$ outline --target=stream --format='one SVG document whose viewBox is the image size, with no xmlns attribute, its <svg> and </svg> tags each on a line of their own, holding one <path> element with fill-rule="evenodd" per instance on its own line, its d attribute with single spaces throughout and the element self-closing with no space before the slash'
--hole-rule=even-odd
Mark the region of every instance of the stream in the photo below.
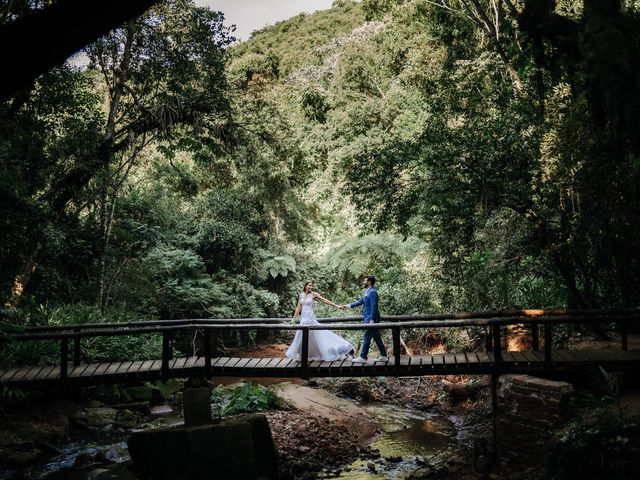
<svg viewBox="0 0 640 480">
<path fill-rule="evenodd" d="M 338 475 L 332 473 L 318 476 L 318 478 L 333 478 L 348 480 L 364 480 L 368 479 L 403 480 L 424 466 L 424 460 L 432 458 L 458 442 L 466 439 L 466 433 L 461 428 L 461 419 L 453 416 L 447 417 L 429 412 L 411 409 L 383 403 L 355 403 L 362 408 L 374 419 L 381 434 L 372 442 L 371 447 L 380 451 L 380 460 L 359 459 L 349 465 L 343 466 Z"/>
<path fill-rule="evenodd" d="M 97 440 L 95 436 L 76 440 L 61 447 L 60 453 L 48 459 L 20 469 L 0 470 L 0 480 L 106 480 L 110 479 L 127 480 L 138 480 L 131 468 L 132 464 L 127 447 L 127 440 L 131 432 L 108 433 Z M 145 428 L 154 428 L 169 427 L 183 424 L 182 418 L 168 407 L 162 414 L 152 415 L 152 420 Z"/>
<path fill-rule="evenodd" d="M 359 459 L 339 469 L 317 474 L 319 479 L 363 480 L 367 479 L 404 480 L 425 465 L 425 460 L 436 458 L 442 451 L 459 443 L 464 443 L 466 434 L 461 427 L 461 419 L 384 403 L 368 403 L 353 401 L 356 405 L 365 410 L 375 422 L 380 433 L 370 446 L 380 451 L 380 459 Z M 112 434 L 100 441 L 93 439 L 66 444 L 59 454 L 43 462 L 18 470 L 0 472 L 0 480 L 18 479 L 41 480 L 105 480 L 109 479 L 136 480 L 135 474 L 132 470 L 126 442 L 129 433 Z M 176 412 L 160 415 L 152 422 L 152 427 L 175 425 L 183 422 Z M 96 455 L 107 462 L 96 462 Z"/>
</svg>

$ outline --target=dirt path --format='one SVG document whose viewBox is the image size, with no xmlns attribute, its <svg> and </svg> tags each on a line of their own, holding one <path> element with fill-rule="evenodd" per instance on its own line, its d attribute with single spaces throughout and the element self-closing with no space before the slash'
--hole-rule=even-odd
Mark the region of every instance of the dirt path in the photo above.
<svg viewBox="0 0 640 480">
<path fill-rule="evenodd" d="M 331 422 L 344 425 L 350 433 L 350 438 L 364 447 L 373 440 L 376 434 L 376 424 L 365 411 L 352 402 L 340 398 L 322 389 L 317 389 L 290 383 L 282 383 L 273 387 L 279 396 L 297 409 L 310 415 L 325 418 Z"/>
<path fill-rule="evenodd" d="M 290 410 L 265 412 L 269 422 L 274 440 L 279 452 L 280 460 L 280 475 L 282 479 L 303 478 L 312 472 L 321 470 L 330 471 L 354 460 L 359 457 L 374 457 L 378 454 L 367 446 L 377 435 L 376 426 L 366 412 L 351 402 L 341 399 L 326 391 L 291 383 L 282 383 L 271 387 L 290 405 Z"/>
</svg>

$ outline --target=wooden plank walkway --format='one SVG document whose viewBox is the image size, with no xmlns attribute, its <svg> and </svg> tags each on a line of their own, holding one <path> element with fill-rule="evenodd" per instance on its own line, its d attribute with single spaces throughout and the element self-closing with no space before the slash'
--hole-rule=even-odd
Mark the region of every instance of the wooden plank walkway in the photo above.
<svg viewBox="0 0 640 480">
<path fill-rule="evenodd" d="M 409 376 L 459 374 L 525 373 L 581 371 L 594 366 L 600 366 L 613 370 L 640 369 L 640 350 L 570 350 L 572 351 L 553 351 L 551 364 L 545 363 L 543 352 L 526 351 L 522 352 L 502 352 L 502 361 L 496 363 L 493 352 L 446 353 L 422 356 L 402 356 L 400 364 L 396 366 L 393 356 L 386 362 L 355 363 L 350 360 L 327 361 L 310 361 L 305 370 L 299 361 L 286 358 L 254 358 L 212 357 L 209 376 L 258 377 L 344 377 L 367 376 Z M 83 364 L 69 368 L 66 384 L 70 386 L 84 386 L 127 381 L 141 381 L 201 375 L 205 375 L 205 357 L 182 357 L 169 361 L 169 372 L 163 373 L 161 360 L 112 362 Z M 0 371 L 0 384 L 24 388 L 58 387 L 62 382 L 60 367 L 39 365 L 8 369 Z"/>
</svg>

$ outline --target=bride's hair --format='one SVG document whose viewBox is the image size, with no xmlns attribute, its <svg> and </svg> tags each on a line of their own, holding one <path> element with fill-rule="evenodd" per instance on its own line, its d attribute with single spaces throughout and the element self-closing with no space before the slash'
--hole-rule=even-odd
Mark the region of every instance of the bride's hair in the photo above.
<svg viewBox="0 0 640 480">
<path fill-rule="evenodd" d="M 309 280 L 305 282 L 303 286 L 302 292 L 305 292 L 306 290 L 306 286 L 312 283 L 314 283 L 310 280 Z"/>
</svg>

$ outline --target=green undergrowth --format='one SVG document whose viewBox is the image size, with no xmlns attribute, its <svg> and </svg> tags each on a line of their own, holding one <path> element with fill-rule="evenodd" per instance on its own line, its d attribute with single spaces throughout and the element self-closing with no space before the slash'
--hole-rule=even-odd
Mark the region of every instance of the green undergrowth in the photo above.
<svg viewBox="0 0 640 480">
<path fill-rule="evenodd" d="M 573 479 L 596 478 L 619 479 L 640 478 L 640 464 L 637 460 L 640 455 L 640 415 L 627 413 L 620 405 L 621 394 L 617 377 L 603 369 L 593 370 L 588 386 L 576 388 L 576 394 L 571 404 L 573 411 L 572 417 L 566 427 L 558 435 L 556 441 L 550 449 L 545 464 L 545 478 L 556 479 Z"/>
<path fill-rule="evenodd" d="M 266 387 L 249 383 L 245 383 L 238 386 L 226 386 L 220 385 L 213 389 L 211 397 L 212 415 L 218 418 L 237 414 L 254 412 L 284 408 L 285 404 L 283 400 L 279 397 L 270 389 Z"/>
</svg>

